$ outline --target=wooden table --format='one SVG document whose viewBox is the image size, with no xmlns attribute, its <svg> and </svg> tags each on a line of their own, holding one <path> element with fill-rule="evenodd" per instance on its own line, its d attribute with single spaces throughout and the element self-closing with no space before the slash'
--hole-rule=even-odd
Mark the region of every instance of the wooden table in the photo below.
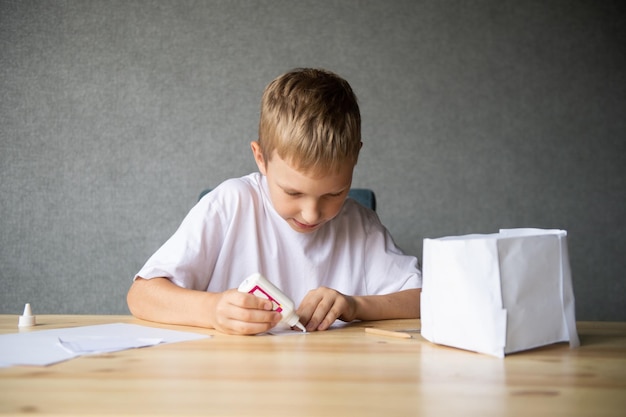
<svg viewBox="0 0 626 417">
<path fill-rule="evenodd" d="M 419 328 L 419 320 L 394 320 L 382 322 L 356 323 L 344 328 L 298 336 L 228 336 L 209 330 L 176 326 L 161 326 L 166 328 L 211 334 L 212 338 L 79 358 L 46 367 L 15 367 L 0 369 L 0 414 L 71 415 L 89 416 L 98 415 L 253 416 L 492 416 L 626 416 L 626 323 L 578 323 L 582 347 L 571 350 L 567 344 L 558 344 L 508 356 L 502 359 L 432 344 L 416 334 L 411 340 L 366 334 L 363 327 L 372 326 L 387 329 Z M 30 331 L 118 322 L 157 326 L 128 316 L 88 316 L 50 315 L 37 317 L 39 325 Z M 0 316 L 0 334 L 17 332 L 17 316 Z"/>
</svg>

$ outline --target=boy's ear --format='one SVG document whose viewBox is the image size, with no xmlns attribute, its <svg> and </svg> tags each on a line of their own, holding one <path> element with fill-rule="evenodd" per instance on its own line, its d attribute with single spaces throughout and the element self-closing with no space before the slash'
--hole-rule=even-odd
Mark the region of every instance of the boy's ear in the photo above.
<svg viewBox="0 0 626 417">
<path fill-rule="evenodd" d="M 261 174 L 266 175 L 266 162 L 264 158 L 263 153 L 259 144 L 257 141 L 253 141 L 252 143 L 251 141 L 251 147 L 255 161 L 259 170 Z"/>
<path fill-rule="evenodd" d="M 355 163 L 355 167 L 358 161 L 358 157 L 363 146 L 363 142 L 360 142 L 359 151 L 359 152 L 356 157 Z"/>
</svg>

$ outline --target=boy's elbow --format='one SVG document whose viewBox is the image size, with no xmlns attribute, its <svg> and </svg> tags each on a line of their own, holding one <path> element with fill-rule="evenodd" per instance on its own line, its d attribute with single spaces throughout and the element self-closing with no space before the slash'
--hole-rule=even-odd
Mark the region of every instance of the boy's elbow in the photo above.
<svg viewBox="0 0 626 417">
<path fill-rule="evenodd" d="M 141 298 L 142 300 L 141 291 L 142 281 L 147 281 L 142 278 L 138 277 L 133 282 L 128 290 L 126 299 L 129 310 L 133 316 L 137 317 L 141 316 L 140 310 L 141 310 L 140 306 Z"/>
</svg>

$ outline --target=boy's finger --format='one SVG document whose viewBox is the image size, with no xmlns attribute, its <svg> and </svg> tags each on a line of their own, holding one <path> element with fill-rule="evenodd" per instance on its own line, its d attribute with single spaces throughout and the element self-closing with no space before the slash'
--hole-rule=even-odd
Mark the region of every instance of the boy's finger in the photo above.
<svg viewBox="0 0 626 417">
<path fill-rule="evenodd" d="M 301 303 L 296 312 L 300 318 L 301 322 L 307 326 L 312 319 L 320 303 L 324 299 L 315 291 L 310 291 L 304 298 Z M 309 330 L 308 326 L 306 330 Z"/>
<path fill-rule="evenodd" d="M 341 315 L 341 313 L 336 310 L 335 306 L 333 306 L 319 324 L 317 328 L 318 331 L 327 330 Z"/>
<path fill-rule="evenodd" d="M 239 292 L 237 290 L 237 296 L 238 302 L 236 304 L 242 307 L 252 309 L 256 309 L 269 311 L 273 310 L 273 305 L 271 301 L 263 298 L 258 297 L 252 294 Z"/>
<path fill-rule="evenodd" d="M 333 300 L 327 299 L 322 299 L 317 305 L 308 322 L 305 326 L 308 331 L 312 331 L 321 330 L 325 329 L 319 327 L 324 321 L 326 319 L 331 320 L 327 317 L 333 314 L 332 306 L 334 305 Z"/>
<path fill-rule="evenodd" d="M 274 327 L 274 323 L 267 323 L 263 322 L 257 323 L 253 323 L 245 321 L 231 320 L 224 324 L 222 331 L 231 334 L 250 335 L 262 333 L 267 331 Z"/>
<path fill-rule="evenodd" d="M 281 319 L 280 313 L 272 311 L 267 311 L 255 309 L 242 309 L 237 316 L 232 319 L 250 324 L 263 324 L 272 327 L 276 325 Z"/>
</svg>

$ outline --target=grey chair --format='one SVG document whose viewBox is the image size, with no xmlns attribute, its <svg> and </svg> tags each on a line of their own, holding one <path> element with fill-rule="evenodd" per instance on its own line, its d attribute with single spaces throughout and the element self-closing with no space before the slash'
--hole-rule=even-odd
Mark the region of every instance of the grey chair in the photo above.
<svg viewBox="0 0 626 417">
<path fill-rule="evenodd" d="M 363 188 L 352 188 L 349 192 L 348 196 L 356 201 L 362 205 L 376 212 L 376 200 L 375 193 L 371 189 Z M 208 193 L 213 189 L 211 188 L 207 188 L 200 193 L 198 200 Z"/>
<path fill-rule="evenodd" d="M 376 200 L 375 193 L 371 189 L 365 188 L 352 188 L 349 192 L 349 197 L 355 200 L 362 205 L 376 212 Z"/>
</svg>

